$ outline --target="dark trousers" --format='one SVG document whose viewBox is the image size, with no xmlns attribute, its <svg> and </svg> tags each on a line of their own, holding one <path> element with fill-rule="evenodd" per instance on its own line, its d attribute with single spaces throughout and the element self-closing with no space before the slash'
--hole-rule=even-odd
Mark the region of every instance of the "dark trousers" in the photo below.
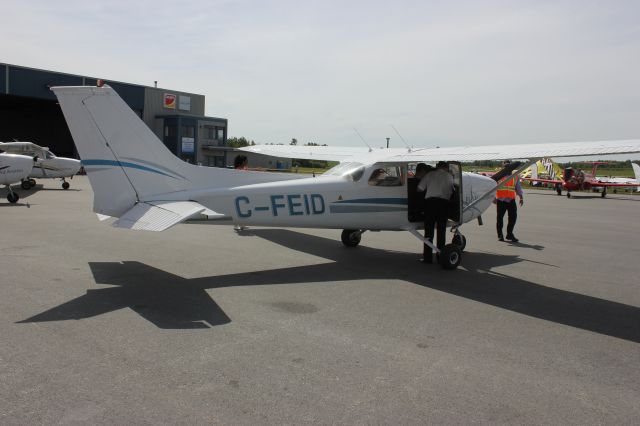
<svg viewBox="0 0 640 426">
<path fill-rule="evenodd" d="M 516 199 L 509 201 L 503 201 L 497 200 L 497 234 L 499 238 L 503 238 L 503 218 L 506 212 L 508 212 L 507 237 L 512 236 L 516 222 L 517 218 L 517 208 Z"/>
<path fill-rule="evenodd" d="M 448 216 L 448 200 L 440 198 L 433 197 L 425 200 L 425 219 L 424 223 L 425 227 L 425 238 L 432 242 L 434 238 L 434 228 L 437 227 L 437 243 L 436 245 L 441 251 L 444 246 L 446 241 L 446 228 Z M 431 259 L 432 253 L 432 248 L 425 244 L 423 251 L 423 259 Z"/>
</svg>

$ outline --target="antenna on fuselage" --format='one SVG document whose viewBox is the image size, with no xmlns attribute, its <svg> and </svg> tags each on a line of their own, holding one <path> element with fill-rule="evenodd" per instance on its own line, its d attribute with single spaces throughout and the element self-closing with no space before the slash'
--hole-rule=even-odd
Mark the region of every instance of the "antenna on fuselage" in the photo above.
<svg viewBox="0 0 640 426">
<path fill-rule="evenodd" d="M 412 148 L 406 143 L 405 139 L 404 139 L 393 125 L 391 125 L 392 128 L 400 138 L 405 145 L 408 149 L 408 152 L 411 152 L 412 150 Z"/>
<path fill-rule="evenodd" d="M 369 148 L 369 152 L 371 152 L 373 151 L 371 147 L 365 140 L 355 127 L 353 129 L 358 135 L 364 144 Z"/>
</svg>

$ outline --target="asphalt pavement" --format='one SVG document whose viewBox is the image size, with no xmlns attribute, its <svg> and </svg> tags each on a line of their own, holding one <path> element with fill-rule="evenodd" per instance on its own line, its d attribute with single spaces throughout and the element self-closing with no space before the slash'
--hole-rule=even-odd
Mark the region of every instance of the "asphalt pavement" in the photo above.
<svg viewBox="0 0 640 426">
<path fill-rule="evenodd" d="M 40 180 L 32 191 L 17 190 L 23 198 L 11 206 L 0 191 L 0 424 L 581 424 L 637 424 L 640 414 L 640 196 L 577 193 L 569 200 L 550 191 L 527 191 L 516 229 L 520 244 L 497 241 L 494 210 L 486 211 L 483 225 L 465 224 L 467 246 L 460 269 L 448 271 L 418 262 L 422 247 L 408 232 L 366 232 L 355 250 L 341 246 L 339 230 L 251 228 L 237 235 L 230 226 L 201 224 L 179 225 L 161 233 L 114 229 L 91 213 L 92 193 L 85 176 L 77 176 L 65 192 L 57 181 Z"/>
</svg>

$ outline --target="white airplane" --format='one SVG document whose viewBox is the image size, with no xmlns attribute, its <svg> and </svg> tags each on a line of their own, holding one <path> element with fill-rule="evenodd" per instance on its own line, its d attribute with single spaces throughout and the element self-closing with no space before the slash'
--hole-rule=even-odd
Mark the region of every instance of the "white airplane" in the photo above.
<svg viewBox="0 0 640 426">
<path fill-rule="evenodd" d="M 19 195 L 12 191 L 11 184 L 19 182 L 29 176 L 36 161 L 34 158 L 22 155 L 0 153 L 0 185 L 4 185 L 8 191 L 7 200 L 14 205 L 19 199 Z"/>
<path fill-rule="evenodd" d="M 618 153 L 640 152 L 640 140 L 622 141 L 420 149 L 388 149 L 372 150 L 353 148 L 274 146 L 251 147 L 253 151 L 286 157 L 340 160 L 338 166 L 317 178 L 288 174 L 203 167 L 186 163 L 173 155 L 111 88 L 105 87 L 53 87 L 76 145 L 94 192 L 94 210 L 102 220 L 109 216 L 118 218 L 112 226 L 131 229 L 161 231 L 181 222 L 194 219 L 222 220 L 229 224 L 268 226 L 342 229 L 342 242 L 348 246 L 357 246 L 365 230 L 408 231 L 438 252 L 432 243 L 422 237 L 418 231 L 424 226 L 413 204 L 420 204 L 411 190 L 413 184 L 407 177 L 408 165 L 413 163 L 457 160 L 466 161 L 485 159 L 530 159 L 510 174 L 515 175 L 539 158 L 546 156 L 562 157 Z M 478 218 L 491 204 L 498 183 L 489 177 L 461 172 L 460 163 L 453 162 L 451 167 L 457 187 L 456 210 L 451 216 L 454 244 L 448 244 L 439 255 L 443 268 L 453 269 L 459 265 L 466 241 L 459 229 L 462 224 Z M 369 180 L 380 169 L 384 169 L 388 176 L 373 183 Z"/>
<path fill-rule="evenodd" d="M 635 178 L 618 177 L 614 177 L 598 176 L 597 179 L 602 182 L 620 184 L 625 184 L 636 185 L 640 184 L 640 165 L 632 162 L 632 166 L 634 173 Z M 640 186 L 637 186 L 635 190 L 636 192 L 640 192 Z M 616 192 L 614 189 L 614 193 Z"/>
<path fill-rule="evenodd" d="M 16 141 L 14 142 L 0 142 L 0 150 L 10 153 L 30 156 L 32 157 L 36 156 L 41 160 L 34 164 L 33 169 L 27 179 L 23 179 L 21 185 L 23 189 L 27 190 L 36 185 L 35 178 L 60 178 L 62 182 L 62 189 L 68 189 L 70 185 L 66 180 L 67 176 L 71 178 L 80 171 L 81 163 L 78 159 L 62 157 L 58 157 L 50 151 L 48 147 L 43 147 L 31 142 Z"/>
</svg>

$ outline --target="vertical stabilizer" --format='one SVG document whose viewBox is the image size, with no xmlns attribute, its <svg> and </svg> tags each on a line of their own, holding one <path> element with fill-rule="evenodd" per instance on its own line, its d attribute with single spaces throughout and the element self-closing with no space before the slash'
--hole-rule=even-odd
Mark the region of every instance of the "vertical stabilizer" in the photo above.
<svg viewBox="0 0 640 426">
<path fill-rule="evenodd" d="M 52 88 L 58 99 L 94 191 L 94 212 L 116 217 L 128 210 L 138 201 L 152 195 L 177 191 L 188 188 L 190 184 L 188 177 L 190 165 L 175 157 L 117 94 L 113 89 L 107 86 L 101 87 L 81 87 L 56 87 Z"/>
<path fill-rule="evenodd" d="M 634 171 L 635 178 L 637 182 L 635 182 L 640 184 L 640 165 L 639 165 L 636 163 L 632 163 L 632 167 Z M 639 186 L 637 187 L 636 188 L 636 192 L 640 192 L 640 186 Z"/>
</svg>

